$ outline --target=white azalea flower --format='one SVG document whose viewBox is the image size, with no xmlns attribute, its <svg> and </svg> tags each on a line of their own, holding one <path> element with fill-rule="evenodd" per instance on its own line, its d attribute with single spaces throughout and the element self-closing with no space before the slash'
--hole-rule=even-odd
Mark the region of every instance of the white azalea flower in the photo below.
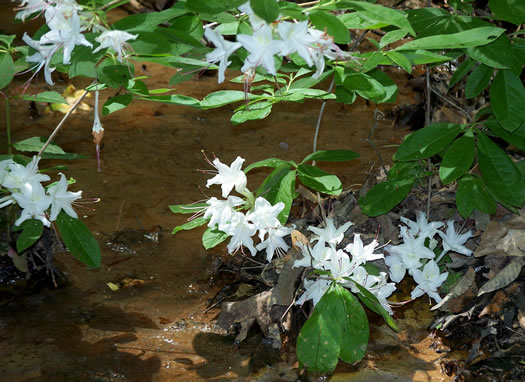
<svg viewBox="0 0 525 382">
<path fill-rule="evenodd" d="M 415 222 L 404 217 L 401 217 L 400 220 L 408 226 L 408 231 L 414 236 L 424 236 L 428 238 L 432 238 L 438 231 L 438 229 L 444 226 L 444 222 L 434 222 L 428 223 L 426 215 L 423 211 L 419 211 L 417 215 L 417 221 Z"/>
<path fill-rule="evenodd" d="M 331 59 L 343 58 L 347 55 L 342 50 L 338 48 L 336 44 L 334 43 L 333 38 L 324 32 L 313 28 L 309 28 L 308 30 L 311 35 L 315 38 L 315 42 L 311 48 L 309 48 L 309 52 L 315 65 L 316 65 L 317 69 L 312 77 L 317 78 L 323 73 L 325 66 L 325 61 L 324 57 Z"/>
<path fill-rule="evenodd" d="M 305 291 L 301 296 L 296 302 L 296 305 L 303 305 L 306 301 L 311 300 L 313 301 L 313 305 L 315 306 L 326 292 L 329 288 L 332 282 L 331 280 L 322 279 L 318 279 L 314 281 L 312 280 L 305 279 L 304 283 Z"/>
<path fill-rule="evenodd" d="M 255 225 L 249 222 L 244 214 L 240 212 L 237 212 L 229 223 L 219 225 L 219 229 L 232 237 L 227 247 L 230 254 L 235 252 L 243 246 L 249 249 L 252 256 L 255 256 L 257 252 L 254 246 L 252 237 L 256 231 Z"/>
<path fill-rule="evenodd" d="M 370 291 L 376 296 L 378 300 L 386 311 L 391 315 L 393 315 L 393 311 L 387 299 L 396 289 L 395 283 L 387 283 L 387 276 L 385 272 L 381 272 L 379 276 L 379 281 L 377 285 L 373 288 Z"/>
<path fill-rule="evenodd" d="M 15 191 L 21 189 L 25 183 L 39 183 L 43 181 L 47 181 L 51 178 L 49 176 L 42 174 L 38 173 L 38 163 L 41 157 L 34 156 L 31 162 L 30 162 L 25 166 L 13 162 L 8 165 L 9 172 L 5 175 L 3 180 L 2 185 L 3 186 L 11 191 Z"/>
<path fill-rule="evenodd" d="M 241 169 L 244 159 L 238 156 L 232 163 L 230 166 L 223 164 L 217 157 L 212 163 L 219 173 L 207 181 L 206 187 L 209 187 L 214 184 L 221 185 L 222 192 L 222 196 L 226 198 L 235 186 L 236 191 L 240 193 L 244 192 L 246 188 L 247 180 L 245 173 Z"/>
<path fill-rule="evenodd" d="M 129 40 L 135 40 L 139 35 L 128 33 L 124 31 L 116 30 L 110 30 L 102 32 L 95 40 L 101 45 L 94 50 L 93 49 L 93 54 L 105 48 L 111 48 L 117 53 L 118 57 L 118 61 L 122 63 L 123 55 L 123 50 Z"/>
<path fill-rule="evenodd" d="M 321 238 L 330 245 L 334 247 L 342 241 L 344 237 L 344 234 L 346 231 L 353 223 L 349 222 L 345 223 L 340 228 L 336 228 L 332 218 L 327 218 L 325 223 L 327 227 L 323 228 L 313 227 L 311 226 L 307 228 L 314 233 L 319 236 L 316 238 L 312 238 L 311 241 L 312 242 Z"/>
<path fill-rule="evenodd" d="M 74 192 L 67 191 L 68 184 L 64 174 L 60 173 L 61 178 L 57 183 L 53 185 L 48 188 L 48 193 L 52 200 L 51 208 L 51 212 L 49 220 L 52 221 L 56 220 L 57 217 L 61 210 L 63 210 L 70 216 L 74 218 L 78 218 L 77 214 L 72 207 L 72 203 L 76 200 L 81 198 L 82 191 Z"/>
<path fill-rule="evenodd" d="M 211 217 L 209 222 L 208 227 L 212 228 L 218 225 L 226 224 L 231 221 L 236 212 L 235 208 L 244 204 L 245 202 L 244 200 L 238 197 L 234 196 L 228 196 L 227 200 L 219 200 L 214 197 L 210 198 L 206 203 L 210 206 L 205 209 L 204 218 L 208 218 Z"/>
<path fill-rule="evenodd" d="M 385 262 L 389 269 L 389 274 L 392 281 L 399 283 L 404 277 L 406 273 L 407 268 L 403 261 L 402 257 L 397 254 L 393 253 L 385 258 Z M 386 250 L 388 251 L 389 249 L 387 246 Z M 417 264 L 421 265 L 420 263 Z"/>
<path fill-rule="evenodd" d="M 0 162 L 0 185 L 2 185 L 5 177 L 8 174 L 9 166 L 16 163 L 13 160 L 9 159 L 1 161 Z"/>
<path fill-rule="evenodd" d="M 354 282 L 361 285 L 369 290 L 375 285 L 379 282 L 379 278 L 376 276 L 368 274 L 367 270 L 362 266 L 356 266 L 348 277 L 354 281 L 347 281 L 345 287 L 350 288 L 353 293 L 360 293 L 359 289 L 354 285 Z"/>
<path fill-rule="evenodd" d="M 34 218 L 41 221 L 45 226 L 49 227 L 50 223 L 46 216 L 45 212 L 49 207 L 52 201 L 51 197 L 45 194 L 45 191 L 42 185 L 38 182 L 27 182 L 21 187 L 20 192 L 13 193 L 12 195 L 22 209 L 21 216 L 14 222 L 18 226 L 28 219 Z"/>
<path fill-rule="evenodd" d="M 369 244 L 364 247 L 359 234 L 354 234 L 354 241 L 346 246 L 344 249 L 352 255 L 352 260 L 356 265 L 360 265 L 365 263 L 368 261 L 372 261 L 384 258 L 384 254 L 379 254 L 373 253 L 375 249 L 380 245 L 375 239 Z"/>
<path fill-rule="evenodd" d="M 25 43 L 37 51 L 34 54 L 25 58 L 27 62 L 32 63 L 36 63 L 35 70 L 35 74 L 44 66 L 44 75 L 46 82 L 50 85 L 54 85 L 54 82 L 52 81 L 51 74 L 55 69 L 50 67 L 50 64 L 54 54 L 55 54 L 59 47 L 56 45 L 44 45 L 39 42 L 32 39 L 25 32 L 22 38 Z"/>
<path fill-rule="evenodd" d="M 453 219 L 447 222 L 447 227 L 446 234 L 441 231 L 437 233 L 442 237 L 443 253 L 439 257 L 438 262 L 447 252 L 452 251 L 468 256 L 472 255 L 472 251 L 464 246 L 467 240 L 473 236 L 472 232 L 470 231 L 460 235 L 455 231 Z"/>
<path fill-rule="evenodd" d="M 304 256 L 302 259 L 295 260 L 293 267 L 312 267 L 316 269 L 323 269 L 326 265 L 329 260 L 334 256 L 335 250 L 331 247 L 326 247 L 324 239 L 320 238 L 317 244 L 312 248 L 307 245 L 299 244 L 300 247 Z"/>
<path fill-rule="evenodd" d="M 14 203 L 15 201 L 12 195 L 8 195 L 1 198 L 0 199 L 0 208 L 6 207 L 6 206 Z"/>
<path fill-rule="evenodd" d="M 20 6 L 20 11 L 15 15 L 15 19 L 19 19 L 20 20 L 25 21 L 26 17 L 27 17 L 35 13 L 43 11 L 49 4 L 42 0 L 22 0 Z"/>
<path fill-rule="evenodd" d="M 278 219 L 278 216 L 285 206 L 283 202 L 280 202 L 273 206 L 263 197 L 258 197 L 255 202 L 254 210 L 247 215 L 248 220 L 252 222 L 259 231 L 259 237 L 262 242 L 267 231 L 271 228 L 274 228 L 280 226 L 280 223 Z"/>
<path fill-rule="evenodd" d="M 256 248 L 258 251 L 266 249 L 266 260 L 270 263 L 276 251 L 279 254 L 284 254 L 290 247 L 286 243 L 283 238 L 291 233 L 292 229 L 281 225 L 276 228 L 270 228 L 268 231 L 268 237 L 263 241 L 256 246 Z"/>
<path fill-rule="evenodd" d="M 354 270 L 355 266 L 350 260 L 349 256 L 345 252 L 341 250 L 334 250 L 329 252 L 330 254 L 330 261 L 325 263 L 324 268 L 329 271 L 334 279 L 343 284 L 347 284 L 348 280 L 343 279 L 350 276 Z"/>
<path fill-rule="evenodd" d="M 208 40 L 213 43 L 216 49 L 210 53 L 206 54 L 206 61 L 211 63 L 215 63 L 220 61 L 219 66 L 218 79 L 218 83 L 222 83 L 225 78 L 224 72 L 231 63 L 231 61 L 228 61 L 229 56 L 242 46 L 239 42 L 232 42 L 225 40 L 221 34 L 214 30 L 209 27 L 205 29 L 205 35 Z"/>
<path fill-rule="evenodd" d="M 255 14 L 250 5 L 250 4 L 249 0 L 248 2 L 238 7 L 239 10 L 247 15 L 248 15 L 252 28 L 254 31 L 262 27 L 267 25 L 265 21 L 261 18 Z"/>
<path fill-rule="evenodd" d="M 426 293 L 438 303 L 442 300 L 437 291 L 437 290 L 447 278 L 449 272 L 440 273 L 439 267 L 435 261 L 431 260 L 425 265 L 422 271 L 418 269 L 414 270 L 412 275 L 414 279 L 419 285 L 411 292 L 411 298 L 414 299 Z"/>
<path fill-rule="evenodd" d="M 244 73 L 261 65 L 265 68 L 267 72 L 275 76 L 276 72 L 275 68 L 274 55 L 278 54 L 281 50 L 282 42 L 279 40 L 272 40 L 272 28 L 268 26 L 264 26 L 259 29 L 254 31 L 252 36 L 241 34 L 237 36 L 237 39 L 250 54 L 246 59 L 241 71 Z"/>
<path fill-rule="evenodd" d="M 319 40 L 308 32 L 308 21 L 304 21 L 299 23 L 287 22 L 280 22 L 278 25 L 278 31 L 282 41 L 281 50 L 279 54 L 283 56 L 286 56 L 296 52 L 303 58 L 310 67 L 314 64 L 312 58 L 311 52 L 312 44 Z"/>
</svg>

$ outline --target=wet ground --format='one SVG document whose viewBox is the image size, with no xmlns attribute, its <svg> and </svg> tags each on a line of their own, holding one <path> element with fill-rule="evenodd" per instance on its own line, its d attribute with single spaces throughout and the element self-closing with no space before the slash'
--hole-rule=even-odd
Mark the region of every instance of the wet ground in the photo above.
<svg viewBox="0 0 525 382">
<path fill-rule="evenodd" d="M 214 258 L 225 253 L 223 248 L 207 253 L 200 244 L 200 230 L 180 233 L 174 238 L 169 234 L 173 227 L 184 222 L 184 217 L 172 215 L 167 205 L 193 202 L 215 193 L 203 187 L 208 176 L 195 170 L 207 168 L 200 150 L 217 155 L 223 162 L 229 163 L 239 154 L 249 163 L 269 157 L 298 160 L 310 153 L 320 101 L 277 105 L 266 120 L 232 126 L 229 121 L 234 105 L 207 111 L 135 100 L 132 106 L 103 118 L 105 132 L 102 154 L 102 172 L 98 172 L 91 132 L 93 111 L 79 111 L 70 118 L 55 141 L 66 151 L 85 155 L 89 158 L 69 162 L 66 174 L 78 180 L 73 190 L 83 190 L 83 198 L 100 198 L 100 202 L 77 211 L 98 239 L 103 253 L 101 269 L 89 270 L 66 254 L 58 255 L 58 267 L 66 273 L 70 285 L 60 289 L 47 288 L 28 295 L 10 295 L 0 300 L 0 379 L 7 381 L 188 381 L 211 380 L 295 381 L 297 364 L 292 354 L 269 356 L 260 336 L 255 332 L 240 346 L 234 344 L 232 338 L 213 326 L 218 309 L 205 310 L 208 302 L 224 284 L 213 277 Z M 399 314 L 402 332 L 399 337 L 385 327 L 374 325 L 371 329 L 370 351 L 362 363 L 354 367 L 341 365 L 331 381 L 397 380 L 435 381 L 448 379 L 440 370 L 443 346 L 425 330 L 432 319 L 425 302 L 419 301 Z M 318 145 L 318 149 L 351 149 L 361 154 L 361 158 L 348 163 L 320 165 L 339 176 L 345 187 L 359 188 L 373 165 L 378 166 L 377 155 L 366 140 L 373 124 L 374 107 L 359 101 L 352 106 L 329 103 L 325 111 Z M 43 104 L 37 104 L 40 118 L 34 118 L 26 102 L 12 101 L 13 140 L 18 141 L 35 135 L 47 137 L 62 117 L 61 113 L 46 113 Z M 391 121 L 380 121 L 373 138 L 384 159 L 389 159 L 406 131 L 394 130 Z M 215 77 L 204 76 L 176 86 L 176 92 L 198 98 L 223 87 L 217 85 Z M 173 70 L 148 66 L 150 88 L 167 87 Z M 412 103 L 415 96 L 403 86 L 404 80 L 398 79 L 400 90 L 399 103 Z M 27 89 L 29 94 L 49 89 L 40 78 Z M 249 178 L 248 185 L 255 189 L 267 173 L 259 172 Z M 3 116 L 0 125 L 0 145 L 4 148 L 6 140 Z M 19 92 L 22 79 L 9 88 L 12 94 Z M 68 84 L 65 78 L 53 90 L 63 91 Z M 63 164 L 57 161 L 46 161 L 41 167 Z M 119 290 L 112 291 L 106 283 L 118 284 Z M 103 91 L 103 98 L 114 95 L 114 91 Z M 80 89 L 87 82 L 73 80 Z M 239 89 L 237 84 L 228 84 L 226 88 Z M 2 102 L 0 115 L 5 115 Z"/>
</svg>

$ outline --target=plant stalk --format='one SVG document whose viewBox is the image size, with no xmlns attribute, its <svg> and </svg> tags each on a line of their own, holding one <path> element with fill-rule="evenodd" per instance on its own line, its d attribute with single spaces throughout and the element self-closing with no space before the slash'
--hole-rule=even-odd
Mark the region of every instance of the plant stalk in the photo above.
<svg viewBox="0 0 525 382">
<path fill-rule="evenodd" d="M 7 145 L 7 151 L 10 156 L 12 154 L 12 150 L 11 143 L 12 145 L 11 138 L 11 131 L 10 110 L 10 104 L 9 99 L 6 95 L 5 98 L 5 111 L 6 125 Z"/>
</svg>

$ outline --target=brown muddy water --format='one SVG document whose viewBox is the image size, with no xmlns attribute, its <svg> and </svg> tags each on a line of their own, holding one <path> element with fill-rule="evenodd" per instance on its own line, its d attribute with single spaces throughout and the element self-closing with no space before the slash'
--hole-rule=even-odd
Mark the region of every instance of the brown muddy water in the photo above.
<svg viewBox="0 0 525 382">
<path fill-rule="evenodd" d="M 74 190 L 83 190 L 83 198 L 100 198 L 100 202 L 77 211 L 98 239 L 103 255 L 101 269 L 89 270 L 65 253 L 58 256 L 57 266 L 67 274 L 69 285 L 60 289 L 44 289 L 28 295 L 11 297 L 0 301 L 0 381 L 130 381 L 144 382 L 189 381 L 297 381 L 297 362 L 292 354 L 268 355 L 261 336 L 255 333 L 239 346 L 233 343 L 234 336 L 228 335 L 213 325 L 218 309 L 206 310 L 209 300 L 225 285 L 213 277 L 213 259 L 226 253 L 223 247 L 207 254 L 200 242 L 201 229 L 170 236 L 173 227 L 184 222 L 185 217 L 172 215 L 167 206 L 171 204 L 189 203 L 217 193 L 203 187 L 208 176 L 195 170 L 207 168 L 201 152 L 213 153 L 227 164 L 240 154 L 249 163 L 269 157 L 300 160 L 312 150 L 313 134 L 321 102 L 276 105 L 271 115 L 264 120 L 233 127 L 229 121 L 235 106 L 206 111 L 163 104 L 134 101 L 132 106 L 102 118 L 105 133 L 102 154 L 102 172 L 98 172 L 91 132 L 93 118 L 92 109 L 74 113 L 55 140 L 65 151 L 88 155 L 88 159 L 69 161 L 66 173 L 76 179 Z M 398 336 L 378 321 L 371 328 L 371 340 L 366 358 L 357 366 L 340 365 L 332 381 L 403 380 L 425 381 L 449 380 L 439 369 L 446 350 L 426 329 L 431 319 L 426 302 L 419 301 L 398 314 L 402 333 Z M 372 167 L 378 165 L 377 155 L 366 140 L 373 124 L 374 107 L 359 101 L 350 106 L 328 102 L 319 137 L 318 149 L 351 149 L 361 154 L 360 158 L 349 163 L 320 165 L 339 176 L 346 188 L 358 189 Z M 29 110 L 26 102 L 14 101 L 12 107 L 13 142 L 33 136 L 48 136 L 62 117 L 62 113 L 46 113 L 44 104 L 38 104 L 39 117 Z M 373 138 L 383 158 L 389 159 L 405 132 L 393 129 L 391 121 L 380 121 Z M 225 88 L 240 89 L 237 84 L 217 85 L 215 77 L 204 76 L 176 86 L 177 93 L 200 98 L 213 91 Z M 168 87 L 173 70 L 161 67 L 148 66 L 150 88 Z M 414 95 L 404 86 L 405 79 L 397 78 L 400 89 L 399 103 L 413 103 Z M 249 177 L 248 186 L 255 190 L 267 173 L 262 171 Z M 27 91 L 31 94 L 49 89 L 40 77 Z M 0 145 L 5 148 L 4 105 L 0 109 Z M 54 90 L 63 91 L 70 82 L 58 79 Z M 10 93 L 18 93 L 25 78 L 10 86 Z M 56 161 L 42 161 L 41 168 L 64 163 Z M 106 283 L 119 284 L 121 289 L 113 292 Z M 115 91 L 102 92 L 102 102 Z M 80 88 L 87 82 L 74 80 L 73 84 Z"/>
</svg>

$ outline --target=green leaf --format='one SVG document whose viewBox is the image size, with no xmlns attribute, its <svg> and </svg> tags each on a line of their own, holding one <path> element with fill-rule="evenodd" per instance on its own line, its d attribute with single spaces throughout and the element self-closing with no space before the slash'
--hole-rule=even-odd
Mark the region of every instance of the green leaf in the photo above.
<svg viewBox="0 0 525 382">
<path fill-rule="evenodd" d="M 386 103 L 395 102 L 397 97 L 398 92 L 398 88 L 395 82 L 382 70 L 376 69 L 368 72 L 368 75 L 378 82 L 383 88 L 386 94 L 380 99 L 376 99 L 375 102 L 382 103 Z"/>
<path fill-rule="evenodd" d="M 397 29 L 386 33 L 381 39 L 379 43 L 380 49 L 382 49 L 391 43 L 399 41 L 407 35 L 408 31 L 401 29 Z"/>
<path fill-rule="evenodd" d="M 239 26 L 240 22 L 238 21 L 233 21 L 235 22 L 225 23 L 221 24 L 215 28 L 215 31 L 223 35 L 237 35 L 238 33 Z"/>
<path fill-rule="evenodd" d="M 519 170 L 513 162 L 501 148 L 483 133 L 478 133 L 477 152 L 478 150 L 478 161 L 483 181 L 492 193 L 505 202 L 515 207 L 520 208 L 525 200 L 525 186 Z"/>
<path fill-rule="evenodd" d="M 268 23 L 272 23 L 274 21 L 278 18 L 280 9 L 278 4 L 276 0 L 250 0 L 250 5 L 255 14 L 264 20 Z"/>
<path fill-rule="evenodd" d="M 519 128 L 512 133 L 504 129 L 498 122 L 495 118 L 491 116 L 490 118 L 484 121 L 484 125 L 490 129 L 494 134 L 503 139 L 510 144 L 511 144 L 523 151 L 525 151 L 525 123 Z"/>
<path fill-rule="evenodd" d="M 76 45 L 71 55 L 71 63 L 68 68 L 68 74 L 70 78 L 80 76 L 90 78 L 95 78 L 97 74 L 97 63 L 101 60 L 105 53 L 106 49 L 103 49 L 93 54 L 93 48 L 88 46 L 80 45 Z M 85 33 L 83 34 L 89 42 L 94 43 L 94 47 L 98 45 L 95 41 L 96 34 L 92 33 Z"/>
<path fill-rule="evenodd" d="M 405 44 L 395 49 L 396 50 L 427 49 L 449 49 L 466 48 L 476 46 L 485 45 L 495 40 L 506 31 L 505 29 L 496 27 L 490 27 L 480 27 L 456 33 L 437 35 L 416 39 Z"/>
<path fill-rule="evenodd" d="M 406 137 L 402 144 L 399 147 L 393 158 L 397 161 L 416 160 L 428 158 L 438 153 L 444 149 L 453 141 L 463 128 L 463 126 L 461 125 L 449 123 L 435 123 L 425 127 Z"/>
<path fill-rule="evenodd" d="M 405 51 L 403 53 L 410 61 L 414 65 L 419 65 L 437 63 L 441 63 L 453 60 L 453 55 L 449 51 L 448 55 L 440 54 L 425 50 L 421 49 Z"/>
<path fill-rule="evenodd" d="M 18 238 L 16 244 L 17 252 L 20 253 L 26 249 L 32 246 L 41 236 L 43 232 L 43 225 L 41 221 L 35 219 L 31 219 L 23 222 L 21 225 L 22 232 Z"/>
<path fill-rule="evenodd" d="M 204 109 L 207 109 L 221 107 L 225 105 L 246 100 L 245 99 L 245 94 L 243 91 L 235 90 L 221 90 L 209 94 L 203 98 L 199 105 Z"/>
<path fill-rule="evenodd" d="M 132 94 L 126 93 L 128 94 L 119 95 L 114 97 L 110 97 L 104 104 L 102 110 L 102 115 L 105 116 L 119 110 L 123 109 L 131 103 L 133 97 Z"/>
<path fill-rule="evenodd" d="M 389 313 L 385 309 L 381 304 L 375 295 L 370 292 L 365 287 L 351 279 L 350 279 L 360 292 L 358 296 L 363 303 L 371 310 L 382 317 L 389 327 L 390 327 L 397 332 L 401 332 L 397 325 L 395 321 Z M 364 265 L 374 265 L 370 263 Z"/>
<path fill-rule="evenodd" d="M 140 99 L 146 100 L 178 105 L 196 107 L 200 107 L 200 101 L 192 97 L 187 96 L 183 95 L 168 95 L 164 96 L 145 96 Z"/>
<path fill-rule="evenodd" d="M 93 235 L 82 221 L 76 218 L 72 218 L 63 211 L 61 211 L 56 220 L 57 225 L 63 240 L 67 248 L 73 255 L 77 259 L 89 267 L 94 268 L 100 267 L 101 257 L 100 249 L 98 243 Z"/>
<path fill-rule="evenodd" d="M 182 230 L 190 230 L 203 225 L 207 223 L 210 219 L 205 219 L 202 217 L 198 217 L 182 225 L 178 226 L 175 227 L 172 231 L 173 235 Z"/>
<path fill-rule="evenodd" d="M 331 75 L 334 73 L 333 69 L 329 70 L 327 70 L 321 74 L 318 78 L 310 77 L 301 78 L 298 80 L 293 82 L 291 86 L 290 87 L 291 89 L 300 88 L 310 88 L 314 86 L 323 81 Z"/>
<path fill-rule="evenodd" d="M 487 189 L 484 183 L 478 178 L 470 175 L 466 175 L 458 180 L 458 187 L 456 195 L 456 202 L 458 211 L 465 219 L 470 216 L 474 208 L 489 214 L 494 214 L 496 211 L 496 202 Z"/>
<path fill-rule="evenodd" d="M 450 80 L 448 88 L 449 87 L 450 88 L 463 79 L 468 72 L 476 65 L 476 61 L 472 60 L 472 59 L 467 57 L 457 68 L 453 74 Z"/>
<path fill-rule="evenodd" d="M 298 164 L 298 176 L 300 181 L 307 187 L 320 192 L 331 195 L 339 195 L 342 191 L 342 186 L 341 182 L 337 176 L 328 173 L 315 166 L 312 166 L 304 164 Z"/>
<path fill-rule="evenodd" d="M 525 120 L 525 115 L 523 112 L 525 109 L 525 88 L 520 78 L 509 70 L 499 70 L 490 89 L 490 99 L 493 111 L 500 125 L 506 130 L 512 132 L 519 128 Z"/>
<path fill-rule="evenodd" d="M 489 6 L 492 11 L 498 18 L 512 23 L 518 25 L 525 23 L 525 3 L 521 0 L 489 0 Z"/>
<path fill-rule="evenodd" d="M 294 196 L 296 171 L 291 169 L 291 163 L 283 163 L 273 170 L 271 174 L 268 176 L 257 190 L 255 195 L 264 197 L 268 202 L 274 205 L 281 201 L 286 205 L 279 215 L 279 220 L 282 224 L 286 223 L 290 211 Z"/>
<path fill-rule="evenodd" d="M 39 102 L 51 103 L 64 104 L 68 105 L 68 103 L 63 96 L 59 93 L 55 91 L 48 91 L 33 95 L 24 95 L 22 98 L 25 100 Z"/>
<path fill-rule="evenodd" d="M 354 73 L 346 76 L 344 80 L 344 84 L 345 88 L 351 91 L 355 91 L 362 97 L 371 100 L 375 102 L 382 102 L 380 101 L 386 97 L 386 91 L 382 84 L 369 75 L 362 73 Z"/>
<path fill-rule="evenodd" d="M 328 34 L 334 38 L 334 42 L 341 44 L 348 44 L 350 41 L 350 34 L 348 28 L 335 16 L 329 13 L 322 11 L 312 11 L 309 16 L 310 20 L 315 27 L 320 30 L 326 30 Z"/>
<path fill-rule="evenodd" d="M 493 68 L 504 69 L 509 69 L 512 58 L 512 46 L 509 39 L 506 35 L 502 35 L 492 43 L 483 46 L 468 48 L 467 51 L 470 57 L 484 64 Z"/>
<path fill-rule="evenodd" d="M 345 1 L 345 3 L 351 6 L 355 9 L 378 21 L 388 25 L 394 25 L 414 36 L 417 35 L 408 20 L 406 13 L 400 11 L 363 1 Z"/>
<path fill-rule="evenodd" d="M 202 243 L 205 249 L 208 250 L 212 248 L 225 241 L 229 236 L 229 235 L 215 228 L 209 228 L 203 233 L 202 238 Z"/>
<path fill-rule="evenodd" d="M 9 53 L 0 53 L 0 89 L 2 89 L 11 83 L 15 73 L 15 66 L 13 61 Z"/>
<path fill-rule="evenodd" d="M 277 158 L 269 158 L 262 160 L 251 164 L 244 169 L 244 172 L 247 173 L 251 170 L 257 168 L 264 167 L 268 167 L 275 168 L 285 164 L 291 165 L 291 162 L 287 161 Z"/>
<path fill-rule="evenodd" d="M 441 163 L 439 171 L 439 175 L 444 185 L 447 184 L 457 179 L 469 170 L 474 160 L 475 154 L 475 145 L 473 135 L 465 135 L 453 142 L 453 143 L 445 154 Z"/>
<path fill-rule="evenodd" d="M 33 137 L 17 142 L 12 146 L 19 151 L 32 152 L 39 152 L 44 145 L 47 139 L 40 137 Z M 54 144 L 49 144 L 44 152 L 51 154 L 65 154 L 65 152 L 58 146 Z"/>
<path fill-rule="evenodd" d="M 163 11 L 157 12 L 134 14 L 119 20 L 112 25 L 113 29 L 129 31 L 147 30 L 164 23 L 170 20 L 183 15 L 187 13 L 187 10 L 179 6 L 180 7 L 174 6 Z"/>
<path fill-rule="evenodd" d="M 230 120 L 234 124 L 240 124 L 250 120 L 257 120 L 266 118 L 270 113 L 272 109 L 272 103 L 262 101 L 248 106 L 248 110 L 244 108 L 234 113 Z"/>
<path fill-rule="evenodd" d="M 99 81 L 105 84 L 110 87 L 114 88 L 118 88 L 122 86 L 125 86 L 132 77 L 132 66 L 129 67 L 125 65 L 119 64 L 113 64 L 113 61 L 110 59 L 105 59 L 97 68 L 97 77 Z"/>
<path fill-rule="evenodd" d="M 488 85 L 492 76 L 494 70 L 493 68 L 483 64 L 480 64 L 474 69 L 468 78 L 465 85 L 465 95 L 466 99 L 470 99 L 474 98 L 480 94 Z"/>
<path fill-rule="evenodd" d="M 358 158 L 360 155 L 355 152 L 351 150 L 319 150 L 315 152 L 310 154 L 305 157 L 301 163 L 302 164 L 306 162 L 315 160 L 316 161 L 332 161 L 336 162 L 343 161 L 347 161 Z"/>
<path fill-rule="evenodd" d="M 336 96 L 337 102 L 343 103 L 346 104 L 350 104 L 354 103 L 357 97 L 357 93 L 344 88 L 344 86 L 336 86 L 335 92 L 334 93 Z"/>
<path fill-rule="evenodd" d="M 186 7 L 192 11 L 204 13 L 209 14 L 214 14 L 229 10 L 237 7 L 247 2 L 247 0 L 188 0 L 186 3 Z"/>
<path fill-rule="evenodd" d="M 54 159 L 69 160 L 84 159 L 88 159 L 89 157 L 85 155 L 73 153 L 68 153 L 66 152 L 62 154 L 57 154 L 47 153 L 47 149 L 42 155 L 42 158 L 47 159 Z"/>
<path fill-rule="evenodd" d="M 408 58 L 406 56 L 399 52 L 393 51 L 389 51 L 385 53 L 393 62 L 410 74 L 412 71 L 412 64 Z"/>
<path fill-rule="evenodd" d="M 359 204 L 363 213 L 372 217 L 384 214 L 390 211 L 406 197 L 412 188 L 415 180 L 411 178 L 403 178 L 401 179 L 390 179 L 384 182 L 379 183 L 372 187 L 365 197 L 364 197 L 359 200 Z"/>
<path fill-rule="evenodd" d="M 204 209 L 208 207 L 208 203 L 192 203 L 194 204 L 180 205 L 170 205 L 169 207 L 171 211 L 172 212 L 176 214 L 178 213 L 183 214 L 193 214 L 203 210 Z"/>
</svg>

